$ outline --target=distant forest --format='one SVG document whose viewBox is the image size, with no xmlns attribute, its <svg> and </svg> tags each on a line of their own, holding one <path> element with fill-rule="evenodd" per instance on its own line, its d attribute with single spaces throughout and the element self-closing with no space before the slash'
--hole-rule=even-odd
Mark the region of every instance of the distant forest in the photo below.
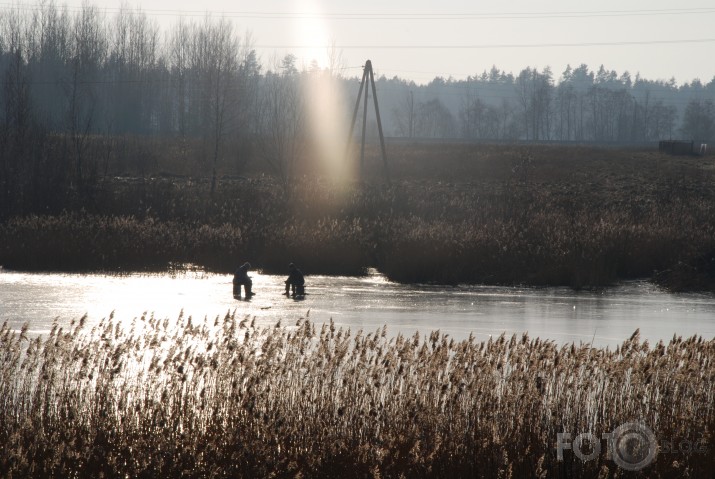
<svg viewBox="0 0 715 479">
<path fill-rule="evenodd" d="M 340 93 L 339 109 L 347 120 L 352 114 L 360 77 L 346 75 L 338 52 L 332 52 L 330 67 L 301 66 L 292 54 L 266 65 L 257 55 L 249 35 L 240 35 L 228 20 L 208 16 L 199 20 L 181 19 L 165 31 L 142 11 L 125 8 L 110 15 L 91 5 L 72 10 L 48 2 L 36 7 L 17 6 L 0 10 L 0 202 L 17 203 L 30 190 L 36 191 L 64 184 L 80 193 L 110 168 L 116 172 L 142 172 L 156 168 L 152 161 L 159 153 L 137 143 L 136 138 L 162 139 L 161 154 L 185 155 L 198 173 L 216 179 L 217 171 L 241 172 L 247 161 L 263 161 L 284 178 L 289 176 L 307 132 L 306 117 L 309 105 L 322 90 L 306 86 L 328 78 Z M 580 65 L 555 75 L 548 67 L 540 71 L 528 67 L 514 75 L 494 67 L 465 80 L 437 78 L 423 86 L 405 79 L 379 76 L 380 65 L 375 65 L 377 89 L 385 135 L 409 138 L 456 138 L 472 141 L 560 141 L 639 144 L 674 138 L 707 142 L 715 139 L 715 78 L 705 85 L 698 80 L 678 86 L 674 81 L 649 80 L 623 72 Z M 374 119 L 368 133 L 375 135 Z"/>
</svg>

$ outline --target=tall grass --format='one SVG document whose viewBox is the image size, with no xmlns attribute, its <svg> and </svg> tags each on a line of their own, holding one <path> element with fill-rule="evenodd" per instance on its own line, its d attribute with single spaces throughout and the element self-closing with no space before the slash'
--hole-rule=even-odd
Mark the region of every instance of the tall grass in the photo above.
<svg viewBox="0 0 715 479">
<path fill-rule="evenodd" d="M 170 177 L 109 179 L 82 210 L 54 215 L 27 215 L 0 222 L 0 263 L 8 268 L 75 270 L 163 270 L 170 264 L 191 263 L 226 273 L 239 262 L 247 260 L 267 272 L 283 272 L 288 261 L 297 261 L 308 274 L 356 274 L 375 266 L 391 279 L 409 282 L 470 282 L 568 285 L 576 287 L 606 285 L 622 279 L 657 276 L 660 282 L 679 289 L 709 289 L 715 282 L 715 275 L 700 263 L 715 249 L 715 202 L 713 169 L 702 159 L 675 159 L 648 152 L 544 147 L 442 146 L 406 147 L 402 155 L 393 155 L 393 182 L 389 185 L 366 174 L 367 180 L 338 185 L 318 176 L 296 178 L 287 188 L 272 177 L 223 178 L 213 194 L 208 180 Z"/>
<path fill-rule="evenodd" d="M 110 317 L 88 330 L 84 317 L 67 331 L 57 327 L 44 339 L 0 328 L 0 476 L 9 477 L 620 477 L 624 473 L 604 451 L 596 458 L 584 463 L 567 449 L 562 462 L 556 454 L 558 432 L 604 434 L 629 421 L 640 421 L 653 430 L 662 448 L 655 461 L 640 473 L 644 477 L 706 477 L 715 465 L 712 436 L 715 431 L 715 340 L 673 338 L 668 344 L 640 342 L 637 332 L 614 351 L 581 345 L 560 346 L 528 335 L 456 342 L 436 331 L 425 337 L 389 336 L 385 328 L 370 332 L 336 329 L 333 323 L 319 326 L 301 318 L 294 325 L 259 327 L 250 319 L 230 315 L 212 320 L 140 318 L 126 325 Z"/>
</svg>

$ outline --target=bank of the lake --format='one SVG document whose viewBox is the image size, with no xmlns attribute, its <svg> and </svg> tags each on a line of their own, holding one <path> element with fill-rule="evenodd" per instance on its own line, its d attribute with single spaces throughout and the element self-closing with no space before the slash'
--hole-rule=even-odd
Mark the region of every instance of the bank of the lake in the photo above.
<svg viewBox="0 0 715 479">
<path fill-rule="evenodd" d="M 6 218 L 0 222 L 0 264 L 19 270 L 84 271 L 163 271 L 187 262 L 215 272 L 228 272 L 246 259 L 265 272 L 282 272 L 290 261 L 301 263 L 309 274 L 360 275 L 373 266 L 395 281 L 414 283 L 518 285 L 562 285 L 578 288 L 608 285 L 634 278 L 651 278 L 674 290 L 712 290 L 715 286 L 715 177 L 710 158 L 673 157 L 650 151 L 538 146 L 480 145 L 402 145 L 392 155 L 390 184 L 369 169 L 365 181 L 335 182 L 314 174 L 298 177 L 287 185 L 262 172 L 221 179 L 213 192 L 209 180 L 169 175 L 137 178 L 107 177 L 87 197 L 52 208 Z"/>
</svg>

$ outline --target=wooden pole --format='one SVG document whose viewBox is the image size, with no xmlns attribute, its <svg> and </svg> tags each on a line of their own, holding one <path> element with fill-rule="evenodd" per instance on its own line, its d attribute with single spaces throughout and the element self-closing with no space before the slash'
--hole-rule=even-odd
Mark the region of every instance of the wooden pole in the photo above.
<svg viewBox="0 0 715 479">
<path fill-rule="evenodd" d="M 361 98 L 364 90 L 363 107 L 363 116 L 360 163 L 360 171 L 362 176 L 364 168 L 365 145 L 366 141 L 367 115 L 369 87 L 372 88 L 373 97 L 379 135 L 385 175 L 388 185 L 390 182 L 387 155 L 378 102 L 377 95 L 371 61 L 367 60 L 365 64 L 358 94 L 355 105 L 349 133 L 345 151 L 345 158 L 347 159 L 350 145 L 360 105 Z M 368 77 L 370 83 L 368 86 Z"/>
<path fill-rule="evenodd" d="M 361 82 L 359 90 L 355 105 L 354 111 L 350 128 L 346 144 L 345 157 L 347 160 L 347 157 L 352 137 L 357 116 L 359 110 L 360 100 L 362 95 L 363 89 L 366 84 L 367 75 L 367 71 L 365 69 L 363 75 Z"/>
<path fill-rule="evenodd" d="M 374 105 L 376 114 L 378 130 L 380 139 L 384 168 L 385 176 L 389 185 L 390 182 L 388 166 L 385 143 L 379 110 L 378 101 L 371 62 L 368 59 L 367 64 L 369 69 L 369 73 L 373 94 Z"/>
<path fill-rule="evenodd" d="M 366 84 L 365 91 L 363 113 L 362 135 L 361 144 L 360 171 L 361 177 L 364 172 L 364 157 L 366 138 L 367 111 L 368 103 L 368 92 L 369 90 Z M 365 67 L 365 71 L 364 76 L 367 78 L 369 74 L 370 66 L 370 61 L 368 60 Z"/>
</svg>

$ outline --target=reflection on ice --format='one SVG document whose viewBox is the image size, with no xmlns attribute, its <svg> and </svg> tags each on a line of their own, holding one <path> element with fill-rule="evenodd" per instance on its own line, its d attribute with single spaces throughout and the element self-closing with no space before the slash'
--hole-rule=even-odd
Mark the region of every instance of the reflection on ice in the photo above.
<svg viewBox="0 0 715 479">
<path fill-rule="evenodd" d="M 271 324 L 280 319 L 285 323 L 294 321 L 310 312 L 311 321 L 322 323 L 334 319 L 337 326 L 372 331 L 387 324 L 389 334 L 425 334 L 438 328 L 457 340 L 467 338 L 471 332 L 479 341 L 504 332 L 508 335 L 528 332 L 530 336 L 551 339 L 559 343 L 581 342 L 614 347 L 640 328 L 642 339 L 654 342 L 671 339 L 673 335 L 715 337 L 715 296 L 693 294 L 669 294 L 646 282 L 633 282 L 595 292 L 575 292 L 567 288 L 512 288 L 488 286 L 443 287 L 431 285 L 402 285 L 389 282 L 375 271 L 363 278 L 314 276 L 306 277 L 308 294 L 303 302 L 284 297 L 284 277 L 252 273 L 254 298 L 238 301 L 233 298 L 231 276 L 193 272 L 170 275 L 75 275 L 18 273 L 5 270 L 0 273 L 0 322 L 8 321 L 15 330 L 28 321 L 30 334 L 48 333 L 55 318 L 65 325 L 87 313 L 90 325 L 114 312 L 115 320 L 128 325 L 144 314 L 175 321 L 181 314 L 199 319 L 221 317 L 228 313 L 255 318 L 257 324 Z"/>
</svg>

